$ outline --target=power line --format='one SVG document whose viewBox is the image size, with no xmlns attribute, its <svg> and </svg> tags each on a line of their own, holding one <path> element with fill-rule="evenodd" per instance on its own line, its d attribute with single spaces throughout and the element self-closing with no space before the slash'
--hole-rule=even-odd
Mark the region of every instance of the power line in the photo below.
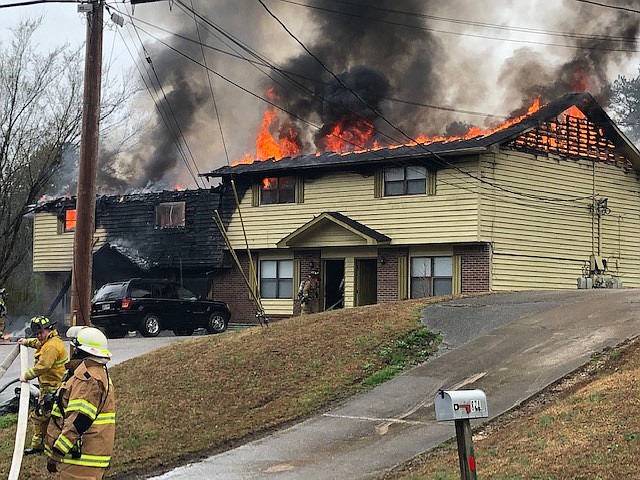
<svg viewBox="0 0 640 480">
<path fill-rule="evenodd" d="M 631 12 L 634 13 L 640 13 L 640 10 L 634 9 L 627 7 L 617 6 L 613 5 L 605 4 L 599 2 L 588 0 L 574 0 L 581 3 L 590 4 L 602 7 L 614 9 Z"/>
<path fill-rule="evenodd" d="M 508 38 L 501 38 L 465 32 L 458 32 L 396 22 L 375 17 L 367 17 L 362 15 L 296 2 L 292 0 L 280 0 L 280 1 L 307 8 L 365 20 L 418 30 L 466 37 L 523 44 L 557 47 L 591 51 L 596 50 L 601 51 L 624 52 L 640 52 L 640 50 L 620 48 L 609 48 L 601 46 L 587 45 L 580 45 L 549 43 L 536 41 Z M 610 41 L 624 41 L 618 38 L 611 37 Z M 592 37 L 579 37 L 582 39 L 599 39 Z M 630 38 L 629 41 L 634 41 Z"/>
</svg>

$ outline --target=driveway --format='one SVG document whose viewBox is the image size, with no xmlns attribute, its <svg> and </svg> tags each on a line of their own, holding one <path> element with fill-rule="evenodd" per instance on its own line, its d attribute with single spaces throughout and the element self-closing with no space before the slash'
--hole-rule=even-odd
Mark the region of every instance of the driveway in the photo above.
<svg viewBox="0 0 640 480">
<path fill-rule="evenodd" d="M 329 412 L 261 439 L 193 464 L 177 468 L 154 479 L 186 480 L 196 478 L 234 480 L 257 479 L 294 480 L 375 479 L 392 468 L 454 436 L 455 430 L 452 422 L 439 423 L 435 421 L 433 399 L 439 389 L 480 388 L 486 392 L 490 417 L 501 414 L 587 362 L 592 354 L 636 336 L 640 331 L 640 289 L 618 290 L 580 290 L 504 293 L 457 300 L 431 306 L 422 312 L 422 322 L 432 329 L 443 333 L 444 343 L 439 355 L 425 363 Z"/>
</svg>

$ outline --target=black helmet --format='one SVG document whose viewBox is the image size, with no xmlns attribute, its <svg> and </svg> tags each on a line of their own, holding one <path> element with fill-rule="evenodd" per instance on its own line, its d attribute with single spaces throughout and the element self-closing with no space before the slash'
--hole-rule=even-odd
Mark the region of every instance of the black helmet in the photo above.
<svg viewBox="0 0 640 480">
<path fill-rule="evenodd" d="M 34 336 L 41 331 L 47 329 L 53 329 L 57 322 L 52 320 L 47 317 L 43 316 L 36 316 L 31 319 L 31 331 Z"/>
</svg>

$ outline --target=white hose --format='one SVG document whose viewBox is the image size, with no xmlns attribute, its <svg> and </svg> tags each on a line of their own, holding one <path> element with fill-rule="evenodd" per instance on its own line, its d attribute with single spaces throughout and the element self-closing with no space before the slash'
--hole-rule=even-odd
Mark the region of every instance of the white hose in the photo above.
<svg viewBox="0 0 640 480">
<path fill-rule="evenodd" d="M 30 393 L 30 385 L 28 381 L 21 383 L 19 405 L 18 420 L 14 450 L 11 466 L 8 478 L 8 480 L 18 480 L 22 461 L 27 429 Z M 28 368 L 28 350 L 26 346 L 20 345 L 21 376 L 24 375 Z"/>
</svg>

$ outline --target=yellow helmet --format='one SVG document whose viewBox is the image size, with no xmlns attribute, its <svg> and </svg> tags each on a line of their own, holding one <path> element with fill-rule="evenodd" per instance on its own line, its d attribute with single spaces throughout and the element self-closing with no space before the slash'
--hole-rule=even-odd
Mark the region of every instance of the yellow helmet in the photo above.
<svg viewBox="0 0 640 480">
<path fill-rule="evenodd" d="M 80 326 L 75 326 L 68 329 L 66 334 L 67 338 L 71 339 L 71 343 L 77 348 L 94 356 L 110 359 L 112 355 L 108 348 L 108 341 L 105 335 L 98 329 L 94 327 Z"/>
</svg>

